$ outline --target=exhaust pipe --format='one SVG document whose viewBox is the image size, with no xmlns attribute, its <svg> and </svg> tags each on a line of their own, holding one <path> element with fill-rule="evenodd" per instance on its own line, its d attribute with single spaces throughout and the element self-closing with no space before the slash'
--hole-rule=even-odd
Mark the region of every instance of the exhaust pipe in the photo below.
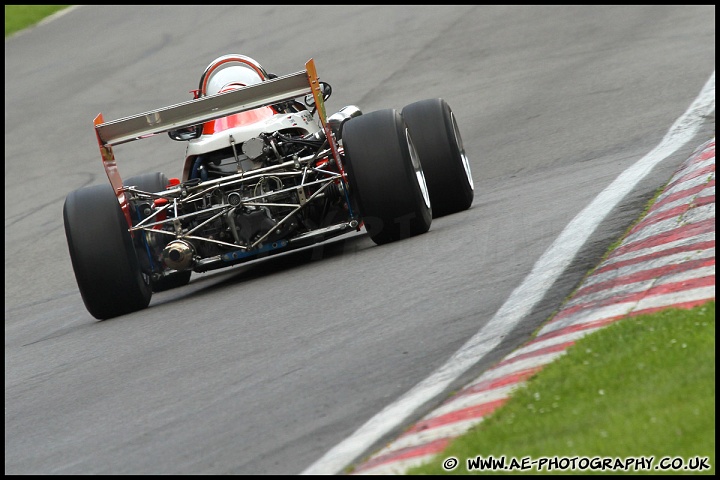
<svg viewBox="0 0 720 480">
<path fill-rule="evenodd" d="M 163 249 L 162 258 L 165 265 L 169 268 L 180 271 L 190 269 L 194 262 L 194 249 L 191 243 L 184 240 L 173 240 Z"/>
</svg>

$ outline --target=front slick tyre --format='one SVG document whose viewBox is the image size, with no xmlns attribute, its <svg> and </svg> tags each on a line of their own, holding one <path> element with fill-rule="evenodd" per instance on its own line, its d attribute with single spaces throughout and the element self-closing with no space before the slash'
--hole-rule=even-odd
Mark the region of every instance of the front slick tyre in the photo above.
<svg viewBox="0 0 720 480">
<path fill-rule="evenodd" d="M 111 185 L 98 185 L 80 189 L 72 192 L 67 196 L 63 209 L 63 216 L 68 247 L 77 283 L 86 308 L 93 317 L 102 320 L 119 316 L 146 308 L 149 304 L 152 294 L 149 278 L 142 274 L 125 218 Z"/>
<path fill-rule="evenodd" d="M 472 203 L 474 195 L 474 186 L 469 163 L 454 114 L 445 99 L 436 98 L 416 102 L 402 108 L 402 115 L 412 134 L 419 157 L 424 169 L 433 210 L 433 217 L 436 218 L 468 209 Z"/>
<path fill-rule="evenodd" d="M 399 112 L 393 109 L 386 109 L 359 116 L 348 121 L 343 128 L 343 143 L 346 167 L 354 206 L 358 211 L 372 240 L 379 245 L 411 237 L 428 231 L 432 221 L 432 210 L 423 171 L 409 131 Z"/>
</svg>

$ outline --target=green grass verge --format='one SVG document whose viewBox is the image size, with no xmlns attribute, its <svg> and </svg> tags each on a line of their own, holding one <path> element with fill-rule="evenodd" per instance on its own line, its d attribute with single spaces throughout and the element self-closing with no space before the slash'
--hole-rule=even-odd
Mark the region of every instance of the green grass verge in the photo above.
<svg viewBox="0 0 720 480">
<path fill-rule="evenodd" d="M 715 301 L 688 310 L 669 309 L 656 313 L 623 319 L 577 341 L 563 356 L 546 366 L 513 394 L 508 402 L 464 435 L 454 440 L 445 451 L 426 465 L 409 470 L 407 474 L 464 474 L 489 472 L 467 471 L 467 459 L 494 457 L 538 460 L 543 457 L 600 457 L 625 459 L 629 457 L 654 457 L 654 468 L 663 457 L 682 458 L 685 462 L 707 456 L 705 474 L 714 474 L 715 446 Z M 601 471 L 535 469 L 505 473 L 530 474 L 585 473 L 614 474 L 682 474 L 699 473 L 689 470 Z M 450 472 L 443 470 L 442 461 L 449 457 L 458 458 L 459 465 Z"/>
<path fill-rule="evenodd" d="M 45 18 L 60 10 L 69 7 L 69 5 L 5 5 L 5 37 L 36 24 Z"/>
</svg>

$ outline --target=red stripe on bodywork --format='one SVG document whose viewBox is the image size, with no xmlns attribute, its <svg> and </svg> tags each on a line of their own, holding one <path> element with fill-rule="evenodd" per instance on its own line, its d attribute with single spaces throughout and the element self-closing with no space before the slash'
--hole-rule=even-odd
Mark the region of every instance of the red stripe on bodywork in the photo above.
<svg viewBox="0 0 720 480">
<path fill-rule="evenodd" d="M 203 135 L 210 135 L 232 128 L 253 124 L 271 117 L 276 113 L 274 109 L 268 106 L 255 109 L 234 114 L 211 121 L 205 123 L 203 127 Z"/>
</svg>

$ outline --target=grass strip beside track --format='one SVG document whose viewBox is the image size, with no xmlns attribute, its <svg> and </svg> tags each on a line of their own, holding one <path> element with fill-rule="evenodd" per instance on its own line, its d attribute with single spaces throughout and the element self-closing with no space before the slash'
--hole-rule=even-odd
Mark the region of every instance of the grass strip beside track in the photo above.
<svg viewBox="0 0 720 480">
<path fill-rule="evenodd" d="M 688 310 L 668 309 L 657 313 L 626 318 L 579 340 L 561 357 L 547 366 L 518 389 L 505 404 L 464 435 L 454 440 L 443 453 L 426 465 L 409 470 L 407 474 L 447 474 L 492 473 L 467 470 L 467 460 L 479 456 L 512 459 L 551 457 L 655 457 L 655 467 L 662 457 L 689 459 L 706 456 L 711 468 L 701 473 L 715 474 L 715 301 Z M 652 474 L 663 473 L 688 474 L 694 471 L 617 471 L 541 470 L 533 469 L 512 471 L 517 474 L 548 473 Z M 453 456 L 460 462 L 451 473 L 442 469 L 442 461 Z"/>
<path fill-rule="evenodd" d="M 59 11 L 69 7 L 69 5 L 5 5 L 5 37 L 6 37 L 24 29 L 35 25 L 47 17 Z"/>
</svg>

